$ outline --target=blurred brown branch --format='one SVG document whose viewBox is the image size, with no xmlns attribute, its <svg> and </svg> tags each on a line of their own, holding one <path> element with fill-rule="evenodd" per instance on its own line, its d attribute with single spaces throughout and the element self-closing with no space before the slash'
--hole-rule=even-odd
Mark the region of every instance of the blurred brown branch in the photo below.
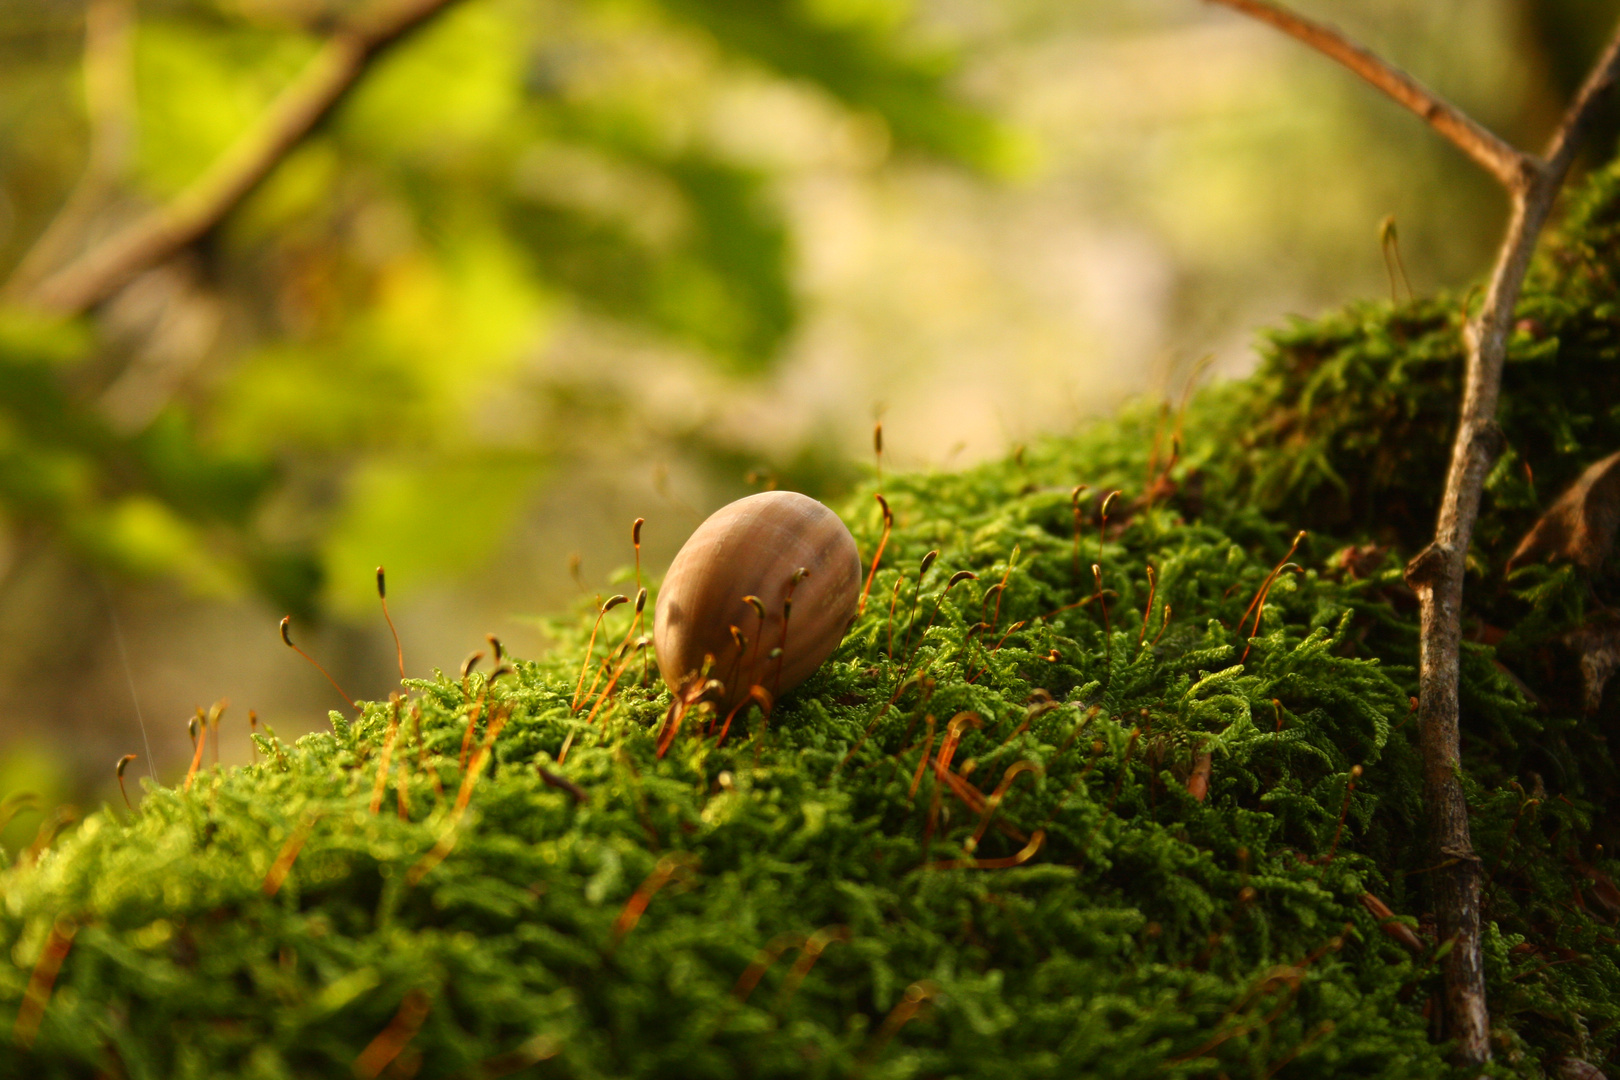
<svg viewBox="0 0 1620 1080">
<path fill-rule="evenodd" d="M 1551 139 L 1544 160 L 1514 149 L 1468 116 L 1374 54 L 1329 27 L 1302 18 L 1262 0 L 1211 0 L 1270 24 L 1341 63 L 1413 111 L 1495 176 L 1509 192 L 1512 203 L 1509 222 L 1480 311 L 1463 328 L 1468 360 L 1459 420 L 1433 542 L 1412 560 L 1405 574 L 1420 600 L 1420 736 L 1429 837 L 1438 865 L 1431 875 L 1439 938 L 1457 940 L 1444 962 L 1447 1027 L 1461 1065 L 1478 1066 L 1490 1060 L 1489 1027 L 1480 944 L 1480 865 L 1472 846 L 1461 772 L 1458 692 L 1461 610 L 1466 559 L 1486 477 L 1501 448 L 1501 433 L 1494 420 L 1514 308 L 1535 247 L 1599 100 L 1620 74 L 1620 29 L 1612 38 Z"/>
<path fill-rule="evenodd" d="M 79 314 L 110 298 L 134 278 L 207 234 L 324 118 L 364 72 L 369 62 L 383 49 L 413 31 L 455 0 L 401 0 L 333 31 L 319 51 L 257 121 L 199 177 L 169 203 L 149 211 L 54 272 L 44 270 L 90 211 L 70 198 L 57 220 L 68 217 L 60 228 L 54 221 L 19 266 L 5 290 L 14 299 L 59 314 Z M 87 66 L 95 63 L 97 37 L 93 23 L 87 34 Z M 103 0 L 91 10 L 118 2 Z"/>
</svg>

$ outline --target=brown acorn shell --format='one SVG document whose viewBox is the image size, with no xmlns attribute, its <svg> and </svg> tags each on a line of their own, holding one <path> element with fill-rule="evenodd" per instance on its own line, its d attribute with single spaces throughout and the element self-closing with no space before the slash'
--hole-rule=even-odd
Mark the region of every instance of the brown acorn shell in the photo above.
<svg viewBox="0 0 1620 1080">
<path fill-rule="evenodd" d="M 792 491 L 769 491 L 744 498 L 719 509 L 700 525 L 677 554 L 659 591 L 655 615 L 654 644 L 660 671 L 672 691 L 679 692 L 701 671 L 707 654 L 715 658 L 707 676 L 724 684 L 715 705 L 725 712 L 748 696 L 751 686 L 761 685 L 775 697 L 804 681 L 832 654 L 855 619 L 862 570 L 853 537 L 839 517 L 819 501 Z M 780 665 L 769 654 L 783 644 L 783 611 L 791 589 L 792 603 Z M 765 608 L 764 627 L 744 596 L 756 596 Z M 734 625 L 748 640 L 740 651 L 730 630 Z M 794 575 L 802 567 L 810 573 L 794 586 Z"/>
</svg>

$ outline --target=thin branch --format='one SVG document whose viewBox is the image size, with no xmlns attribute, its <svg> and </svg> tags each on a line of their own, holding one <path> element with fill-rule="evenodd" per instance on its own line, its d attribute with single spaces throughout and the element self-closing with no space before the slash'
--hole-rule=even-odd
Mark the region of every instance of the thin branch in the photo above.
<svg viewBox="0 0 1620 1080">
<path fill-rule="evenodd" d="M 1510 191 L 1523 189 L 1536 169 L 1536 161 L 1504 141 L 1500 137 L 1396 67 L 1328 25 L 1309 20 L 1262 0 L 1208 0 L 1260 20 L 1335 60 L 1414 113 L 1499 180 Z"/>
<path fill-rule="evenodd" d="M 332 110 L 377 53 L 426 21 L 454 0 L 403 0 L 368 20 L 352 23 L 333 33 L 296 79 L 284 89 L 259 120 L 234 143 L 200 177 L 165 206 L 155 208 L 22 295 L 26 303 L 61 314 L 78 314 L 111 297 L 134 277 L 208 234 Z"/>
<path fill-rule="evenodd" d="M 1555 188 L 1561 184 L 1589 128 L 1598 104 L 1620 74 L 1620 30 L 1617 30 L 1567 110 L 1545 153 L 1545 174 Z"/>
<path fill-rule="evenodd" d="M 1430 878 L 1439 937 L 1457 942 L 1444 961 L 1446 1036 L 1454 1041 L 1460 1065 L 1483 1066 L 1490 1058 L 1489 1027 L 1480 939 L 1481 866 L 1472 846 L 1466 798 L 1461 781 L 1459 698 L 1461 623 L 1466 557 L 1478 515 L 1484 481 L 1501 450 L 1502 436 L 1495 417 L 1514 311 L 1531 258 L 1599 99 L 1620 74 L 1620 28 L 1614 35 L 1550 141 L 1545 162 L 1517 150 L 1383 60 L 1329 28 L 1292 15 L 1263 0 L 1211 0 L 1260 19 L 1343 64 L 1417 114 L 1499 179 L 1511 196 L 1511 215 L 1480 312 L 1464 329 L 1467 360 L 1463 398 L 1433 542 L 1408 564 L 1405 576 L 1420 600 L 1420 732 L 1428 838 L 1440 866 Z"/>
</svg>

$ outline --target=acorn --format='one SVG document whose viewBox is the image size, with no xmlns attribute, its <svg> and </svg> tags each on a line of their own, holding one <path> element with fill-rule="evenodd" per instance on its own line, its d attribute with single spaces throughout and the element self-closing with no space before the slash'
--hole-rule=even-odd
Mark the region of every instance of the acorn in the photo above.
<svg viewBox="0 0 1620 1080">
<path fill-rule="evenodd" d="M 853 537 L 837 514 L 803 493 L 770 490 L 729 503 L 702 523 L 676 555 L 659 591 L 655 615 L 654 649 L 664 682 L 677 694 L 700 677 L 722 683 L 711 699 L 723 713 L 748 697 L 752 686 L 761 686 L 774 698 L 805 680 L 831 656 L 856 617 L 862 569 Z"/>
</svg>

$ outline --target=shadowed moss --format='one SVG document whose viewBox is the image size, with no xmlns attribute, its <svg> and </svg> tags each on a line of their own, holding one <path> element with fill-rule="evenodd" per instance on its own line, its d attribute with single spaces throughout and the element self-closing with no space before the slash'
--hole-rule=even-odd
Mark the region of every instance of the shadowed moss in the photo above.
<svg viewBox="0 0 1620 1080">
<path fill-rule="evenodd" d="M 150 787 L 136 814 L 105 808 L 44 851 L 0 870 L 0 1022 L 13 1015 L 32 1048 L 0 1047 L 0 1072 L 10 1076 L 273 1077 L 356 1075 L 638 1077 L 1440 1076 L 1449 1073 L 1427 1017 L 1438 952 L 1423 897 L 1412 606 L 1400 573 L 1438 482 L 1458 353 L 1445 302 L 1351 312 L 1278 334 L 1256 379 L 1205 393 L 1186 419 L 1186 456 L 1151 504 L 1116 500 L 1104 536 L 1089 496 L 1077 557 L 1070 490 L 1148 487 L 1154 419 L 1147 410 L 968 472 L 889 478 L 895 525 L 865 610 L 832 660 L 769 717 L 745 713 L 720 747 L 701 708 L 658 756 L 670 697 L 636 662 L 592 723 L 570 707 L 590 620 L 560 623 L 564 647 L 491 686 L 480 676 L 412 681 L 376 812 L 370 810 L 394 710 L 379 702 L 291 745 L 265 734 L 254 766 L 199 773 L 188 790 Z M 1620 952 L 1592 830 L 1613 797 L 1600 726 L 1535 691 L 1479 642 L 1465 654 L 1463 699 L 1475 837 L 1488 875 L 1486 956 L 1499 1075 L 1548 1076 L 1557 1057 L 1612 1058 L 1620 1014 Z M 1582 265 L 1612 266 L 1608 203 L 1592 194 L 1525 306 L 1552 337 L 1517 342 L 1506 424 L 1517 452 L 1606 438 L 1607 291 L 1567 285 Z M 1517 611 L 1521 653 L 1547 648 L 1598 586 L 1537 567 L 1478 602 L 1493 613 Z M 1535 505 L 1513 501 L 1513 467 L 1496 478 L 1481 540 L 1487 567 Z M 868 488 L 843 510 L 867 559 L 877 546 L 880 519 Z M 1302 524 L 1315 529 L 1265 595 L 1257 634 L 1243 618 Z M 1589 365 L 1592 379 L 1519 377 L 1534 366 Z M 629 604 L 608 616 L 595 656 L 628 632 Z M 1369 892 L 1394 911 L 1415 952 L 1369 911 Z M 1582 467 L 1535 464 L 1541 490 Z M 1188 792 L 1209 754 L 1207 798 Z M 942 553 L 919 587 L 916 568 L 931 549 Z M 1556 416 L 1524 404 L 1527 383 Z M 1561 770 L 1525 764 L 1534 746 Z M 955 571 L 979 575 L 944 593 Z"/>
</svg>

